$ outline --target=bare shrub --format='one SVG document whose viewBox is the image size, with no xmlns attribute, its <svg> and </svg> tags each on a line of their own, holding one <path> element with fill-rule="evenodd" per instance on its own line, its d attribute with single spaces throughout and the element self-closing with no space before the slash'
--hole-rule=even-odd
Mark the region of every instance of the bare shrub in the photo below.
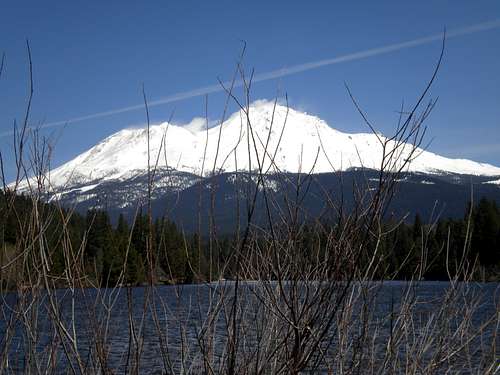
<svg viewBox="0 0 500 375">
<path fill-rule="evenodd" d="M 463 253 L 448 284 L 439 285 L 435 295 L 422 295 L 420 279 L 433 260 L 428 258 L 427 240 L 432 223 L 421 233 L 421 248 L 414 249 L 418 260 L 412 280 L 399 283 L 390 281 L 395 276 L 385 269 L 382 242 L 401 222 L 388 226 L 385 221 L 387 209 L 396 190 L 399 178 L 419 152 L 426 131 L 424 124 L 436 101 L 423 104 L 441 63 L 442 52 L 433 75 L 414 106 L 407 111 L 402 107 L 400 119 L 392 138 L 379 136 L 348 87 L 348 93 L 367 125 L 376 136 L 383 151 L 375 190 L 368 189 L 368 180 L 354 187 L 352 208 L 346 207 L 344 198 L 332 195 L 328 186 L 320 186 L 326 213 L 319 217 L 310 217 L 304 202 L 312 184 L 318 184 L 313 169 L 292 176 L 280 170 L 274 161 L 286 123 L 276 125 L 274 111 L 265 140 L 253 130 L 250 102 L 253 72 L 247 75 L 240 59 L 230 86 L 225 88 L 227 96 L 223 119 L 231 102 L 239 106 L 249 160 L 258 161 L 243 174 L 242 190 L 237 189 L 237 230 L 230 239 L 231 254 L 221 259 L 223 248 L 217 229 L 215 182 L 211 184 L 209 228 L 202 228 L 200 212 L 196 247 L 199 258 L 194 260 L 188 235 L 184 239 L 184 250 L 198 285 L 158 286 L 157 277 L 162 247 L 153 245 L 153 216 L 151 207 L 155 173 L 167 163 L 162 157 L 168 134 L 165 130 L 158 155 L 150 155 L 149 108 L 144 90 L 148 144 L 148 184 L 145 198 L 149 226 L 145 247 L 147 284 L 140 289 L 129 286 L 126 279 L 134 219 L 117 281 L 112 284 L 96 263 L 91 271 L 83 260 L 88 233 L 76 244 L 69 229 L 74 211 L 53 200 L 54 210 L 45 203 L 50 187 L 50 153 L 53 145 L 29 125 L 33 85 L 29 44 L 30 92 L 23 123 L 14 132 L 16 180 L 8 186 L 2 170 L 4 208 L 16 218 L 18 237 L 14 248 L 2 247 L 1 336 L 0 373 L 128 373 L 289 374 L 312 372 L 335 374 L 411 374 L 452 373 L 493 374 L 499 370 L 497 345 L 500 310 L 496 300 L 486 321 L 477 315 L 485 300 L 481 287 L 470 281 L 475 268 L 465 260 L 470 233 L 469 227 Z M 30 210 L 27 215 L 16 206 L 17 189 L 23 181 L 29 189 Z M 282 196 L 269 187 L 268 173 L 289 187 Z M 209 182 L 222 173 L 216 161 L 237 155 L 219 155 L 218 146 Z M 53 272 L 56 248 L 65 267 L 61 276 Z M 269 146 L 273 127 L 281 127 L 278 145 Z M 202 270 L 199 262 L 205 243 L 209 270 Z M 255 219 L 258 202 L 263 202 L 265 221 Z M 57 227 L 58 238 L 50 238 L 52 225 Z M 329 154 L 322 143 L 318 153 Z M 446 242 L 442 250 L 448 255 Z"/>
</svg>

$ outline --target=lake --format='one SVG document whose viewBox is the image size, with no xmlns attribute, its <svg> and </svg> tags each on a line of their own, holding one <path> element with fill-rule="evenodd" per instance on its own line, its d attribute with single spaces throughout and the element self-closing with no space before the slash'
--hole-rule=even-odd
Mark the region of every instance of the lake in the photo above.
<svg viewBox="0 0 500 375">
<path fill-rule="evenodd" d="M 11 373 L 28 372 L 43 372 L 49 368 L 54 373 L 69 373 L 72 365 L 78 374 L 80 367 L 93 374 L 106 369 L 111 373 L 130 373 L 136 364 L 139 373 L 158 374 L 181 371 L 202 372 L 200 353 L 200 333 L 206 325 L 207 311 L 219 311 L 214 315 L 212 363 L 220 363 L 226 354 L 228 325 L 225 319 L 231 306 L 234 287 L 233 281 L 200 285 L 158 286 L 153 288 L 141 287 L 114 289 L 55 290 L 53 297 L 42 291 L 37 295 L 9 293 L 3 296 L 1 308 L 0 333 L 3 367 Z M 450 287 L 448 282 L 421 282 L 412 285 L 406 282 L 392 281 L 366 284 L 370 298 L 356 298 L 346 322 L 352 324 L 348 332 L 358 333 L 362 322 L 366 322 L 365 345 L 372 345 L 371 354 L 379 362 L 383 361 L 393 328 L 403 316 L 409 322 L 401 332 L 406 332 L 402 339 L 408 341 L 398 347 L 399 354 L 394 357 L 403 362 L 408 359 L 409 343 L 417 344 L 439 317 L 436 313 L 445 303 Z M 449 305 L 449 332 L 472 332 L 482 329 L 480 337 L 472 338 L 467 345 L 473 347 L 475 359 L 470 359 L 470 365 L 479 370 L 482 366 L 481 355 L 488 355 L 480 343 L 493 339 L 500 348 L 500 341 L 495 337 L 495 325 L 481 326 L 498 311 L 499 283 L 459 283 L 460 295 Z M 242 312 L 238 317 L 242 331 L 241 358 L 253 351 L 259 339 L 259 327 L 266 326 L 266 320 L 277 320 L 255 299 L 257 282 L 244 282 L 238 307 Z M 347 345 L 342 341 L 351 334 L 341 337 L 342 325 L 339 314 L 330 328 L 329 343 L 320 345 L 333 363 L 343 356 L 352 356 L 354 344 Z M 433 345 L 443 344 L 456 339 L 444 337 L 442 341 L 437 340 Z M 266 333 L 278 335 L 269 344 L 279 339 L 280 331 L 270 330 Z M 435 349 L 422 354 L 422 359 L 431 358 Z M 404 312 L 404 301 L 411 301 L 411 310 Z M 364 313 L 362 306 L 368 307 L 369 318 L 361 319 Z M 343 345 L 348 349 L 343 355 L 338 348 Z M 56 324 L 55 313 L 65 328 Z M 318 365 L 321 370 L 327 372 L 325 365 Z M 468 326 L 462 329 L 462 317 Z M 406 328 L 411 325 L 411 339 Z M 75 344 L 67 337 L 76 337 Z M 465 362 L 467 356 L 459 356 Z"/>
</svg>

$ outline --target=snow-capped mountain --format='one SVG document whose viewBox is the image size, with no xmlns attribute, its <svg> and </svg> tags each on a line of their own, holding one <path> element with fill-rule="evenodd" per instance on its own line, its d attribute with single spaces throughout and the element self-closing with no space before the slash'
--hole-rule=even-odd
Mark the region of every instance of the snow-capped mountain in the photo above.
<svg viewBox="0 0 500 375">
<path fill-rule="evenodd" d="M 256 170 L 261 162 L 266 172 L 306 172 L 323 173 L 359 167 L 378 170 L 382 156 L 382 147 L 376 134 L 349 134 L 335 130 L 318 117 L 289 108 L 266 101 L 259 101 L 252 104 L 249 111 L 249 126 L 244 111 L 236 112 L 220 125 L 204 130 L 197 131 L 166 123 L 150 127 L 150 162 L 153 166 L 158 161 L 158 170 L 173 170 L 205 177 L 213 171 L 225 171 Z M 146 129 L 124 129 L 110 136 L 95 146 L 50 173 L 50 187 L 56 191 L 65 190 L 76 185 L 91 188 L 105 181 L 126 180 L 146 172 L 148 160 L 147 133 Z M 409 171 L 433 174 L 446 173 L 491 176 L 500 175 L 500 168 L 487 164 L 461 159 L 446 158 L 424 150 L 418 150 L 418 155 L 409 166 Z M 407 156 L 411 146 L 401 150 L 401 160 Z M 395 146 L 391 142 L 389 148 Z"/>
<path fill-rule="evenodd" d="M 158 165 L 151 177 L 153 181 L 152 197 L 156 214 L 164 215 L 165 207 L 172 209 L 186 228 L 193 225 L 190 221 L 197 210 L 201 195 L 210 194 L 208 186 L 215 183 L 222 216 L 226 218 L 228 227 L 234 224 L 232 203 L 241 199 L 245 194 L 241 187 L 257 182 L 256 176 L 246 172 L 261 169 L 268 174 L 264 185 L 278 194 L 284 194 L 290 188 L 280 176 L 286 175 L 289 182 L 293 181 L 297 173 L 315 173 L 317 182 L 333 190 L 348 180 L 347 186 L 378 180 L 375 171 L 380 167 L 383 152 L 380 139 L 385 140 L 381 134 L 349 134 L 335 130 L 318 117 L 266 101 L 257 101 L 250 106 L 248 118 L 242 110 L 232 114 L 222 124 L 205 130 L 198 118 L 187 127 L 165 123 L 149 127 L 149 156 L 151 166 Z M 142 204 L 148 190 L 148 134 L 146 129 L 125 129 L 114 134 L 72 160 L 50 172 L 45 187 L 49 200 L 56 200 L 84 211 L 90 208 L 105 208 L 112 213 L 127 212 L 132 216 L 138 204 Z M 500 168 L 487 164 L 467 160 L 446 158 L 427 151 L 418 149 L 400 181 L 401 190 L 405 191 L 397 205 L 401 212 L 414 211 L 431 212 L 436 201 L 455 207 L 452 216 L 461 214 L 465 203 L 470 197 L 470 183 L 474 184 L 474 195 L 487 196 L 500 201 Z M 404 160 L 412 148 L 409 144 L 397 148 L 398 161 Z M 319 212 L 322 203 L 311 200 L 308 205 Z M 19 186 L 20 191 L 26 190 L 28 185 L 26 181 Z M 345 171 L 340 182 L 335 171 Z M 395 143 L 389 142 L 387 150 L 395 147 Z M 320 188 L 316 195 L 324 194 Z"/>
</svg>

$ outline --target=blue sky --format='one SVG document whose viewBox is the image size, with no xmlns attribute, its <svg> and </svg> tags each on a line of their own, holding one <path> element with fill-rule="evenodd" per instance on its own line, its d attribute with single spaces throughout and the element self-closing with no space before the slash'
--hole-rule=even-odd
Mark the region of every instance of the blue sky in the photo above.
<svg viewBox="0 0 500 375">
<path fill-rule="evenodd" d="M 21 120 L 27 97 L 28 70 L 25 40 L 29 39 L 33 56 L 35 88 L 31 120 L 33 124 L 47 124 L 141 104 L 143 83 L 150 101 L 216 84 L 218 77 L 225 81 L 231 77 L 244 40 L 247 44 L 244 65 L 258 74 L 390 45 L 440 33 L 443 29 L 454 30 L 500 19 L 500 1 L 435 1 L 431 2 L 373 1 L 330 2 L 270 1 L 104 1 L 68 2 L 14 1 L 2 1 L 0 16 L 0 51 L 5 53 L 5 68 L 0 81 L 0 134 L 11 132 L 14 119 Z M 287 93 L 292 106 L 319 116 L 336 129 L 349 132 L 368 131 L 346 93 L 344 82 L 348 83 L 378 130 L 389 135 L 394 128 L 401 100 L 407 103 L 414 101 L 432 73 L 440 51 L 440 42 L 434 42 L 370 57 L 321 67 L 291 75 L 255 83 L 252 94 L 253 99 L 271 99 L 277 94 Z M 500 165 L 500 26 L 487 30 L 450 38 L 447 43 L 443 65 L 430 96 L 439 98 L 439 103 L 427 123 L 431 150 L 446 156 L 465 158 Z M 58 136 L 52 164 L 57 166 L 84 151 L 106 136 L 122 128 L 145 124 L 144 111 L 141 109 L 45 129 L 43 134 Z M 204 97 L 195 97 L 150 108 L 153 122 L 165 121 L 173 114 L 174 123 L 187 123 L 191 118 L 204 115 Z M 7 176 L 13 177 L 14 168 L 11 150 L 12 137 L 3 135 L 0 140 Z M 208 95 L 210 119 L 217 119 L 222 115 L 224 96 L 221 92 Z"/>
</svg>

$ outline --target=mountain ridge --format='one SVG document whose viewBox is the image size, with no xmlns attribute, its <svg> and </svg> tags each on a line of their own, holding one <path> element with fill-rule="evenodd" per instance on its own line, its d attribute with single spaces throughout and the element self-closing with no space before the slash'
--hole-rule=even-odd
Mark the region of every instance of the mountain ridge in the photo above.
<svg viewBox="0 0 500 375">
<path fill-rule="evenodd" d="M 214 173 L 258 170 L 260 166 L 265 173 L 328 173 L 360 168 L 378 170 L 382 159 L 382 148 L 379 138 L 385 140 L 384 135 L 369 133 L 343 133 L 331 127 L 320 118 L 285 106 L 264 100 L 260 100 L 250 104 L 248 117 L 242 110 L 235 112 L 220 124 L 208 129 L 198 130 L 166 123 L 151 126 L 149 134 L 150 146 L 150 163 L 164 177 L 155 183 L 179 189 L 190 185 L 182 172 L 203 178 Z M 146 129 L 122 129 L 111 135 L 75 158 L 49 172 L 47 190 L 55 196 L 77 189 L 85 194 L 103 182 L 125 181 L 147 173 L 148 157 L 148 134 Z M 450 159 L 422 149 L 417 149 L 415 158 L 403 171 L 417 173 L 486 176 L 500 176 L 500 167 L 464 159 Z M 409 156 L 413 146 L 409 144 L 399 145 L 390 140 L 389 147 L 399 147 L 397 158 L 400 162 Z M 173 175 L 180 181 L 178 187 L 170 184 Z M 19 190 L 28 188 L 25 181 Z M 192 177 L 193 183 L 198 179 Z"/>
<path fill-rule="evenodd" d="M 167 123 L 150 126 L 151 164 L 158 158 L 158 166 L 203 176 L 215 171 L 229 172 L 256 169 L 260 162 L 268 172 L 305 172 L 322 173 L 357 168 L 377 169 L 380 164 L 382 150 L 376 134 L 366 133 L 343 133 L 329 126 L 326 122 L 315 116 L 266 101 L 257 101 L 250 106 L 249 113 L 251 128 L 247 126 L 245 114 L 241 111 L 234 113 L 221 124 L 207 130 L 195 131 Z M 89 183 L 101 180 L 126 179 L 147 168 L 147 129 L 124 129 L 108 137 L 72 160 L 51 171 L 50 182 L 55 189 L 76 183 Z M 430 173 L 450 173 L 500 176 L 500 168 L 489 164 L 462 159 L 446 158 L 419 148 L 419 154 L 410 165 L 407 171 Z M 249 142 L 251 150 L 250 159 L 247 152 Z M 269 145 L 264 158 L 265 143 Z M 403 150 L 402 157 L 407 151 Z"/>
<path fill-rule="evenodd" d="M 167 215 L 187 231 L 196 231 L 198 218 L 206 225 L 213 212 L 221 231 L 230 232 L 237 229 L 238 218 L 235 213 L 246 207 L 245 199 L 250 199 L 249 192 L 259 190 L 255 217 L 257 223 L 265 223 L 262 189 L 266 189 L 278 206 L 296 192 L 294 181 L 303 181 L 302 174 L 312 173 L 310 193 L 303 203 L 304 214 L 312 217 L 324 215 L 324 186 L 331 194 L 327 201 L 342 199 L 337 204 L 346 204 L 346 210 L 353 207 L 354 186 L 363 187 L 370 191 L 376 189 L 382 157 L 381 134 L 365 133 L 351 134 L 338 131 L 318 117 L 266 101 L 257 101 L 250 106 L 248 119 L 243 111 L 234 112 L 223 123 L 201 131 L 199 124 L 187 128 L 166 123 L 150 126 L 150 165 L 158 164 L 153 173 L 148 174 L 148 133 L 146 129 L 125 129 L 111 135 L 93 147 L 49 173 L 45 189 L 47 200 L 60 202 L 63 206 L 74 207 L 81 212 L 91 209 L 106 209 L 115 221 L 121 213 L 132 219 L 148 198 L 148 184 L 153 184 L 150 192 L 152 213 L 156 217 Z M 411 153 L 413 146 L 388 142 L 388 147 L 399 147 L 392 167 L 398 171 L 398 192 L 387 212 L 404 217 L 409 213 L 419 213 L 424 217 L 432 216 L 436 207 L 442 207 L 444 216 L 458 217 L 469 200 L 487 197 L 500 203 L 500 168 L 491 165 L 463 159 L 449 159 L 421 149 L 416 150 L 416 157 L 401 172 L 397 169 Z M 267 174 L 259 185 L 259 169 Z M 20 193 L 28 188 L 25 180 L 19 187 Z M 209 202 L 219 202 L 213 206 Z"/>
</svg>

